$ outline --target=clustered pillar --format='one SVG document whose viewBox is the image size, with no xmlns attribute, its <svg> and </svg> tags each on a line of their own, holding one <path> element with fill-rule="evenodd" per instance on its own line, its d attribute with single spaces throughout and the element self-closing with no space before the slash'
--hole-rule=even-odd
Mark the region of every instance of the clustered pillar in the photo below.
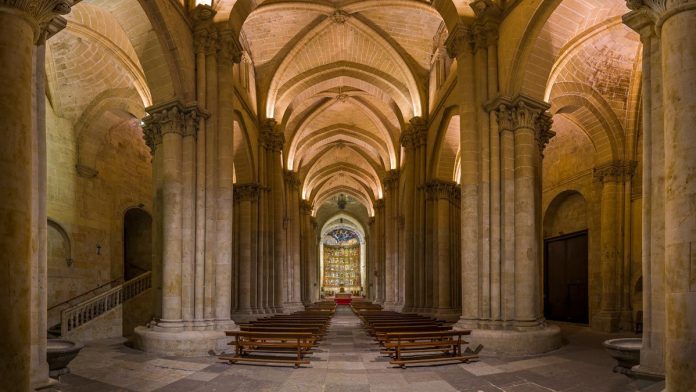
<svg viewBox="0 0 696 392">
<path fill-rule="evenodd" d="M 426 260 L 424 253 L 425 217 L 425 200 L 422 188 L 425 182 L 426 174 L 426 159 L 425 155 L 427 136 L 427 128 L 425 122 L 422 118 L 416 117 L 411 120 L 401 136 L 401 143 L 404 148 L 404 165 L 402 176 L 404 182 L 403 189 L 403 196 L 400 202 L 402 207 L 404 220 L 404 243 L 400 253 L 404 261 L 405 276 L 404 289 L 401 295 L 404 301 L 403 311 L 414 312 L 423 312 L 427 305 L 426 287 L 432 284 L 432 279 L 429 279 L 430 269 L 425 266 Z"/>
<path fill-rule="evenodd" d="M 390 310 L 395 310 L 399 308 L 400 303 L 400 271 L 404 269 L 399 258 L 399 244 L 400 218 L 398 206 L 399 194 L 400 176 L 398 170 L 393 170 L 388 172 L 383 181 L 385 198 L 384 217 L 385 268 L 384 273 L 385 290 L 384 301 L 384 308 Z"/>
<path fill-rule="evenodd" d="M 2 268 L 0 283 L 6 305 L 0 311 L 0 333 L 3 337 L 0 344 L 0 372 L 4 377 L 4 386 L 9 391 L 27 391 L 46 382 L 48 377 L 45 359 L 46 340 L 45 331 L 45 316 L 32 313 L 32 309 L 46 303 L 46 292 L 37 287 L 38 297 L 32 297 L 31 285 L 43 284 L 45 290 L 45 246 L 36 244 L 45 244 L 45 227 L 46 221 L 45 194 L 45 125 L 41 111 L 43 104 L 43 62 L 37 64 L 37 59 L 43 59 L 43 45 L 48 37 L 65 26 L 65 20 L 58 16 L 69 13 L 72 1 L 38 0 L 33 2 L 0 1 L 0 64 L 6 73 L 0 82 L 0 131 L 4 137 L 0 160 L 0 194 L 4 201 L 0 207 L 0 249 Z"/>
<path fill-rule="evenodd" d="M 540 200 L 542 151 L 552 134 L 548 104 L 522 96 L 511 98 L 501 96 L 498 90 L 497 69 L 497 32 L 502 10 L 491 2 L 478 1 L 471 4 L 477 18 L 470 24 L 460 24 L 450 32 L 446 45 L 449 55 L 457 60 L 459 113 L 460 117 L 461 173 L 461 317 L 456 327 L 473 330 L 471 341 L 484 344 L 487 350 L 518 354 L 524 354 L 548 351 L 560 345 L 559 328 L 549 326 L 544 322 L 541 304 Z"/>
<path fill-rule="evenodd" d="M 157 323 L 151 328 L 136 327 L 136 344 L 145 350 L 173 355 L 197 355 L 221 348 L 224 343 L 224 331 L 236 328 L 230 316 L 233 305 L 232 293 L 237 291 L 236 278 L 233 274 L 233 229 L 234 225 L 233 170 L 234 89 L 232 76 L 234 67 L 241 60 L 241 48 L 230 30 L 212 24 L 213 11 L 198 7 L 195 14 L 196 101 L 186 102 L 175 100 L 146 108 L 148 115 L 143 121 L 145 139 L 151 149 L 154 185 L 154 217 L 156 229 L 153 236 L 153 285 L 155 290 Z"/>
<path fill-rule="evenodd" d="M 693 33 L 693 27 L 696 23 L 696 1 L 636 1 L 626 2 L 633 11 L 624 16 L 624 23 L 639 33 L 643 44 L 643 78 L 642 99 L 644 143 L 643 220 L 644 331 L 640 367 L 636 370 L 648 373 L 666 373 L 666 389 L 670 391 L 686 391 L 696 384 L 696 362 L 693 355 L 696 350 L 696 211 L 694 204 L 696 197 L 696 138 L 693 127 L 696 122 L 696 37 Z"/>
</svg>

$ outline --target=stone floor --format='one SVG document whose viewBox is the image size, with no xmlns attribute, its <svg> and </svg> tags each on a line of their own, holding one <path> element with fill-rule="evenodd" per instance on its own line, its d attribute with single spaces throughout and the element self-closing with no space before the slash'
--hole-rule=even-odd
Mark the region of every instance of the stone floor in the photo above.
<svg viewBox="0 0 696 392">
<path fill-rule="evenodd" d="M 72 373 L 61 378 L 61 383 L 53 388 L 54 391 L 74 392 L 127 391 L 182 391 L 191 392 L 214 391 L 280 391 L 284 392 L 411 391 L 444 392 L 453 391 L 482 392 L 498 391 L 517 392 L 552 391 L 624 392 L 640 390 L 639 386 L 624 376 L 612 373 L 613 361 L 601 349 L 601 342 L 611 336 L 594 332 L 582 327 L 563 325 L 565 345 L 557 351 L 537 357 L 513 358 L 483 357 L 476 363 L 402 368 L 391 368 L 386 358 L 380 357 L 376 346 L 359 326 L 359 321 L 347 308 L 341 307 L 334 318 L 329 333 L 317 353 L 313 355 L 310 367 L 297 369 L 283 366 L 233 365 L 218 362 L 215 357 L 191 358 L 161 357 L 142 353 L 124 346 L 122 339 L 89 343 L 71 365 Z M 653 385 L 641 390 L 647 391 L 661 391 L 661 385 Z"/>
</svg>

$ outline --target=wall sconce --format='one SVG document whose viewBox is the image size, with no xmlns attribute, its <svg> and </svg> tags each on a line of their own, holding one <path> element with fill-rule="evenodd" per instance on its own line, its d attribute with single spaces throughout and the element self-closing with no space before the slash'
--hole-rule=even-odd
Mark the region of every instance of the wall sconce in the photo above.
<svg viewBox="0 0 696 392">
<path fill-rule="evenodd" d="M 213 0 L 195 0 L 195 4 L 196 6 L 201 5 L 209 6 L 209 7 L 213 8 L 214 6 L 215 1 Z"/>
<path fill-rule="evenodd" d="M 74 260 L 71 258 L 66 258 L 66 263 L 68 267 L 70 267 L 74 264 Z"/>
<path fill-rule="evenodd" d="M 97 244 L 96 247 L 96 254 L 98 255 L 102 254 L 100 253 L 102 246 L 99 244 Z"/>
</svg>

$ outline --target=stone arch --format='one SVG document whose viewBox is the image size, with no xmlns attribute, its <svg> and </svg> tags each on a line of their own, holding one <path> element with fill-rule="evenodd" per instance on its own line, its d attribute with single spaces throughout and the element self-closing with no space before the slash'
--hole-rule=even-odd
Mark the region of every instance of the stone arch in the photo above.
<svg viewBox="0 0 696 392">
<path fill-rule="evenodd" d="M 71 265 L 73 261 L 72 256 L 73 256 L 72 249 L 72 242 L 68 233 L 60 223 L 50 218 L 48 218 L 47 222 L 49 234 L 48 235 L 49 239 L 48 252 L 51 258 L 53 250 L 57 250 L 56 257 L 64 257 L 65 264 Z"/>
<path fill-rule="evenodd" d="M 433 153 L 430 164 L 431 170 L 430 177 L 448 181 L 457 181 L 457 159 L 459 155 L 460 147 L 460 121 L 457 105 L 446 109 L 439 127 L 435 136 L 432 148 Z"/>
<path fill-rule="evenodd" d="M 575 36 L 579 29 L 586 29 L 609 18 L 620 15 L 628 11 L 623 0 L 542 0 L 536 2 L 536 6 L 530 15 L 530 20 L 523 30 L 521 38 L 511 60 L 511 71 L 503 74 L 508 76 L 501 81 L 501 91 L 507 91 L 511 97 L 521 93 L 539 100 L 544 100 L 544 93 L 551 70 L 561 50 Z M 574 15 L 569 19 L 567 15 Z M 524 75 L 516 78 L 515 75 Z"/>
<path fill-rule="evenodd" d="M 78 171 L 91 172 L 96 176 L 96 162 L 105 132 L 117 125 L 125 121 L 142 118 L 144 114 L 144 105 L 135 98 L 131 89 L 111 89 L 101 93 L 88 105 L 75 125 L 75 129 L 77 137 L 77 161 Z"/>
<path fill-rule="evenodd" d="M 589 226 L 588 217 L 589 212 L 586 199 L 578 190 L 566 190 L 556 195 L 551 202 L 544 213 L 543 226 L 543 237 L 548 238 L 580 231 L 587 230 Z"/>
<path fill-rule="evenodd" d="M 233 140 L 233 159 L 235 171 L 236 183 L 253 183 L 256 178 L 256 167 L 253 156 L 251 144 L 247 128 L 241 113 L 235 111 L 234 131 Z"/>
<path fill-rule="evenodd" d="M 569 82 L 556 83 L 551 96 L 551 110 L 552 115 L 565 114 L 573 118 L 580 127 L 588 136 L 594 145 L 597 152 L 598 162 L 606 162 L 612 160 L 624 158 L 624 134 L 622 125 L 603 97 L 584 84 Z"/>
<path fill-rule="evenodd" d="M 469 16 L 473 14 L 472 10 L 467 6 L 467 2 L 463 0 L 433 0 L 430 5 L 441 17 L 451 32 L 460 20 L 460 14 Z M 243 25 L 251 13 L 261 8 L 267 0 L 237 0 L 229 12 L 230 16 L 227 25 L 239 36 Z M 414 0 L 402 0 L 374 1 L 368 1 L 362 7 L 373 6 L 384 6 L 384 2 L 389 5 L 396 4 L 404 6 L 415 6 L 422 7 L 424 3 Z M 295 2 L 288 2 L 287 6 L 308 7 L 307 3 L 297 1 Z M 322 8 L 315 7 L 312 9 L 317 10 Z"/>
<path fill-rule="evenodd" d="M 47 258 L 47 287 L 48 307 L 50 308 L 70 299 L 78 293 L 78 288 L 72 283 L 74 273 L 73 269 L 75 262 L 73 252 L 73 242 L 67 230 L 57 221 L 49 217 L 47 220 L 47 246 L 46 250 Z M 51 327 L 58 315 L 51 312 Z"/>
<path fill-rule="evenodd" d="M 316 39 L 322 36 L 327 29 L 331 29 L 335 25 L 330 18 L 326 18 L 300 40 L 294 46 L 277 68 L 274 73 L 268 90 L 266 106 L 266 113 L 268 117 L 275 117 L 277 97 L 283 86 L 304 73 L 313 72 L 314 69 L 333 68 L 332 62 L 319 64 L 315 67 L 308 63 L 309 68 L 300 71 L 298 75 L 285 76 L 291 71 L 295 72 L 294 63 L 305 64 L 296 58 Z M 365 24 L 355 18 L 350 18 L 341 24 L 349 26 L 355 31 L 367 37 L 368 41 L 376 44 L 394 66 L 394 71 L 398 71 L 404 79 L 402 83 L 406 88 L 409 106 L 407 113 L 418 116 L 422 115 L 423 100 L 421 96 L 421 90 L 412 70 L 399 52 L 386 40 Z M 375 74 L 384 73 L 368 64 L 361 63 L 362 67 L 374 68 L 370 73 Z M 337 61 L 351 62 L 345 59 L 341 59 Z"/>
</svg>

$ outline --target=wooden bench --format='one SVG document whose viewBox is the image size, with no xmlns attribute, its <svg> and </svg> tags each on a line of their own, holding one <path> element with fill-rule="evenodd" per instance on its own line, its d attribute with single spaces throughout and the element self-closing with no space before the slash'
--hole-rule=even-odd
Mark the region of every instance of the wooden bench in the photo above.
<svg viewBox="0 0 696 392">
<path fill-rule="evenodd" d="M 391 364 L 404 368 L 409 364 L 416 364 L 457 361 L 458 362 L 467 362 L 478 357 L 475 353 L 469 354 L 463 354 L 461 346 L 468 343 L 462 339 L 462 336 L 469 335 L 471 331 L 432 331 L 428 332 L 398 332 L 386 333 L 384 337 L 384 350 L 380 353 L 392 357 Z"/>
<path fill-rule="evenodd" d="M 247 331 L 227 331 L 226 336 L 234 337 L 234 340 L 229 344 L 235 346 L 235 351 L 234 355 L 223 355 L 219 357 L 221 360 L 228 361 L 233 364 L 240 362 L 269 363 L 282 363 L 293 364 L 295 368 L 311 362 L 304 357 L 310 353 L 315 343 L 315 335 L 309 332 L 269 332 Z M 283 357 L 279 355 L 269 356 L 249 355 L 252 353 L 275 354 L 291 355 Z"/>
</svg>

